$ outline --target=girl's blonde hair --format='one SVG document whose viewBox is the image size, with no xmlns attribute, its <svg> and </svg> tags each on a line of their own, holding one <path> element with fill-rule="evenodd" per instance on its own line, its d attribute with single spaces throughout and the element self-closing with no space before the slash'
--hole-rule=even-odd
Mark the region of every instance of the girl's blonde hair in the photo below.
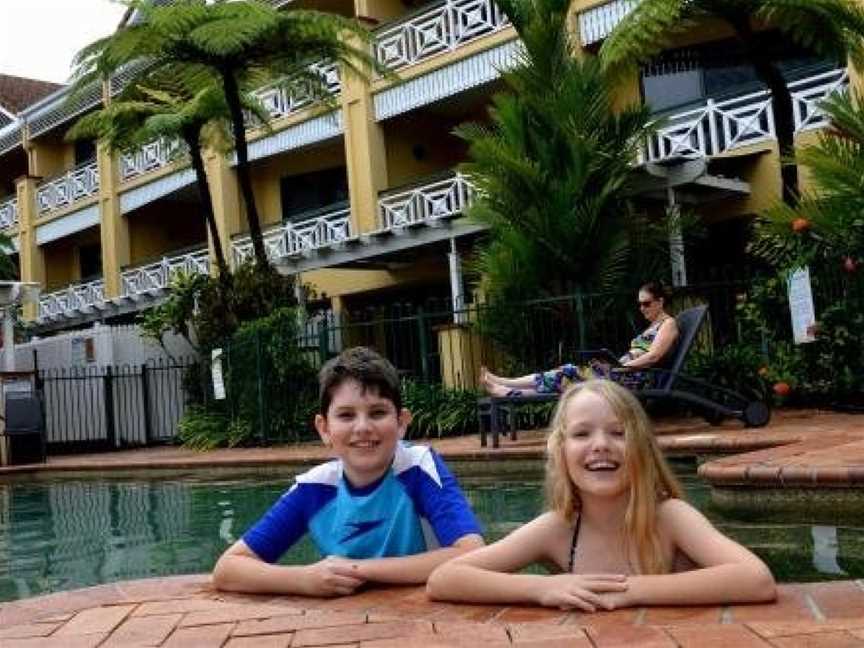
<svg viewBox="0 0 864 648">
<path fill-rule="evenodd" d="M 683 491 L 656 443 L 652 426 L 641 404 L 629 390 L 609 380 L 590 380 L 573 386 L 562 395 L 553 416 L 547 443 L 546 495 L 549 508 L 572 523 L 580 507 L 579 493 L 568 472 L 563 453 L 567 421 L 565 414 L 568 405 L 582 392 L 593 393 L 605 400 L 625 430 L 625 463 L 629 484 L 629 498 L 623 530 L 627 555 L 635 548 L 641 574 L 668 573 L 670 566 L 664 556 L 657 531 L 656 514 L 658 503 L 669 498 L 683 498 Z"/>
</svg>

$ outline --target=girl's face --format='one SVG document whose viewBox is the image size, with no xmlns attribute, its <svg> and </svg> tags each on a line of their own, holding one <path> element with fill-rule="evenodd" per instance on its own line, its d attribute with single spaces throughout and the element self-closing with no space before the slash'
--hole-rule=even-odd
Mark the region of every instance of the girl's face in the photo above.
<svg viewBox="0 0 864 648">
<path fill-rule="evenodd" d="M 642 314 L 649 322 L 653 322 L 660 316 L 663 311 L 663 300 L 657 298 L 650 292 L 641 289 L 638 294 L 638 302 L 639 308 Z"/>
<path fill-rule="evenodd" d="M 619 497 L 626 493 L 629 482 L 626 472 L 625 460 L 626 440 L 625 429 L 613 412 L 606 400 L 599 395 L 588 391 L 582 391 L 571 399 L 566 406 L 564 419 L 565 423 L 562 449 L 564 461 L 570 478 L 582 496 Z"/>
</svg>

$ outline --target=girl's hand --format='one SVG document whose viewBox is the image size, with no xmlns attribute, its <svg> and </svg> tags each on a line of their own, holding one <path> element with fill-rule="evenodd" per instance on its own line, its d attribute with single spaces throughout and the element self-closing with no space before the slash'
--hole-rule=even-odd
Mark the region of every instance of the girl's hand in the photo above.
<svg viewBox="0 0 864 648">
<path fill-rule="evenodd" d="M 356 562 L 333 556 L 329 556 L 306 567 L 306 581 L 307 585 L 304 593 L 311 596 L 322 596 L 326 597 L 350 595 L 366 581 L 359 573 L 359 568 Z"/>
<path fill-rule="evenodd" d="M 587 612 L 593 612 L 599 609 L 611 609 L 612 600 L 605 598 L 605 595 L 623 592 L 627 590 L 627 578 L 623 575 L 597 574 L 582 575 L 565 574 L 542 577 L 542 584 L 537 593 L 537 603 L 546 607 L 557 607 L 564 610 L 577 609 Z"/>
</svg>

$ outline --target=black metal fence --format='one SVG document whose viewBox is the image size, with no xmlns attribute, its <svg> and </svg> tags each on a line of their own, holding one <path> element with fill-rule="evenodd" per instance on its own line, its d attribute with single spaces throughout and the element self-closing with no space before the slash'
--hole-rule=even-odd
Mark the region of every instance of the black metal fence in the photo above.
<svg viewBox="0 0 864 648">
<path fill-rule="evenodd" d="M 173 440 L 180 420 L 188 403 L 186 380 L 198 373 L 195 359 L 184 358 L 179 360 L 154 360 L 145 364 L 61 369 L 42 369 L 38 373 L 45 409 L 47 447 L 50 454 L 87 451 L 97 451 L 144 446 Z"/>
</svg>

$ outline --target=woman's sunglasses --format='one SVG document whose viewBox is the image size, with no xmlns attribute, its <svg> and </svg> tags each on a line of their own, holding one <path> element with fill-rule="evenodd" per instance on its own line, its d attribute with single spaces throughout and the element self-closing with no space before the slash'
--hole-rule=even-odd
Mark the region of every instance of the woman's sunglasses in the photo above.
<svg viewBox="0 0 864 648">
<path fill-rule="evenodd" d="M 639 307 L 647 307 L 651 305 L 655 300 L 639 300 L 638 303 Z"/>
</svg>

